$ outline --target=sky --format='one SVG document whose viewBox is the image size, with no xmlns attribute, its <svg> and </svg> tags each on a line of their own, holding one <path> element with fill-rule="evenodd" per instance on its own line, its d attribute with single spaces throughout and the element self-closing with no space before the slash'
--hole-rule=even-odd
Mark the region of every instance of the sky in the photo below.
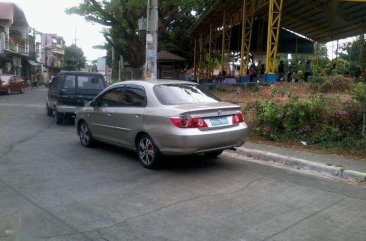
<svg viewBox="0 0 366 241">
<path fill-rule="evenodd" d="M 91 61 L 104 56 L 106 54 L 105 50 L 92 49 L 94 45 L 101 45 L 105 43 L 104 37 L 100 33 L 103 27 L 97 24 L 93 24 L 84 20 L 83 17 L 76 15 L 68 15 L 64 12 L 66 8 L 78 5 L 83 0 L 11 0 L 10 2 L 16 3 L 24 12 L 30 27 L 34 28 L 38 31 L 46 33 L 54 33 L 60 36 L 64 37 L 67 46 L 74 44 L 75 34 L 76 31 L 77 46 L 81 48 L 88 61 Z"/>
</svg>

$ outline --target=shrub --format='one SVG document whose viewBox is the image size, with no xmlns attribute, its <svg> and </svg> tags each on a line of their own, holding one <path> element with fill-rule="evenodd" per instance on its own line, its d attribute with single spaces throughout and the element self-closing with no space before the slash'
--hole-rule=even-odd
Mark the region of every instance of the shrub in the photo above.
<svg viewBox="0 0 366 241">
<path fill-rule="evenodd" d="M 256 115 L 253 119 L 253 123 L 255 127 L 254 129 L 258 134 L 266 137 L 269 139 L 274 140 L 278 140 L 281 132 L 281 126 L 280 128 L 281 120 L 281 113 L 280 115 L 278 106 L 273 103 L 268 101 L 263 101 L 265 102 L 257 102 L 254 106 Z"/>
<path fill-rule="evenodd" d="M 354 87 L 352 91 L 352 97 L 356 100 L 362 103 L 366 103 L 366 84 L 361 82 L 358 82 Z"/>
<path fill-rule="evenodd" d="M 309 90 L 314 93 L 318 92 L 322 93 L 335 92 L 345 92 L 350 90 L 354 87 L 353 79 L 349 77 L 346 77 L 339 75 L 335 76 L 331 76 L 327 78 L 321 77 L 312 80 L 309 86 Z"/>
</svg>

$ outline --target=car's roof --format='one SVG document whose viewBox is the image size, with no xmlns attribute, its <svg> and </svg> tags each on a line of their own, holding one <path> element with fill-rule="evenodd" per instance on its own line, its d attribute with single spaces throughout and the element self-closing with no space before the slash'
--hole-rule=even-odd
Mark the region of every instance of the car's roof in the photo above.
<svg viewBox="0 0 366 241">
<path fill-rule="evenodd" d="M 196 85 L 197 83 L 185 81 L 179 80 L 130 80 L 126 81 L 118 82 L 114 84 L 113 85 L 113 86 L 130 84 L 133 85 L 151 86 L 165 84 L 192 84 Z"/>
</svg>

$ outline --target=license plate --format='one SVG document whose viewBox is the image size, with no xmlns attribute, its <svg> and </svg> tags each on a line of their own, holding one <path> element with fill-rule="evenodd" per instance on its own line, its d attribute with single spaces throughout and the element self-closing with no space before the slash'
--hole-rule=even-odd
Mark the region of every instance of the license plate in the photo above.
<svg viewBox="0 0 366 241">
<path fill-rule="evenodd" d="M 213 126 L 217 126 L 228 125 L 229 123 L 227 117 L 217 117 L 213 118 L 210 118 L 211 125 Z"/>
</svg>

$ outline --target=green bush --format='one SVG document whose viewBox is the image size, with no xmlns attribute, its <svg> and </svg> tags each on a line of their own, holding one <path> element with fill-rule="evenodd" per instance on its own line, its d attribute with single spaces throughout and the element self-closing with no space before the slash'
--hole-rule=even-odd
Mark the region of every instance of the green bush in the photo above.
<svg viewBox="0 0 366 241">
<path fill-rule="evenodd" d="M 259 102 L 248 108 L 255 110 L 252 119 L 252 130 L 256 133 L 270 140 L 292 139 L 300 141 L 305 141 L 312 144 L 320 144 L 324 146 L 329 146 L 333 143 L 339 143 L 349 139 L 354 140 L 360 137 L 359 133 L 362 125 L 362 106 L 359 102 L 355 101 L 340 102 L 340 99 L 326 99 L 321 96 L 316 96 L 309 99 L 300 99 L 297 97 L 291 97 L 287 103 L 283 104 L 278 104 L 268 101 Z"/>
<path fill-rule="evenodd" d="M 366 103 L 366 84 L 361 82 L 358 82 L 354 87 L 352 91 L 352 97 L 356 100 L 362 103 Z"/>
</svg>

